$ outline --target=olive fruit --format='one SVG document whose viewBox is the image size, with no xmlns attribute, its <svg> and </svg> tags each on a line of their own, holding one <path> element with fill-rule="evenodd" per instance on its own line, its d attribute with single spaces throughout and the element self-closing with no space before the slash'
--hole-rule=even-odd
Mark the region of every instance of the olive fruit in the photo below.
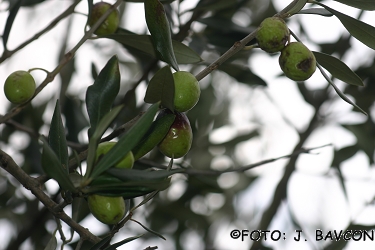
<svg viewBox="0 0 375 250">
<path fill-rule="evenodd" d="M 94 217 L 103 223 L 111 225 L 120 222 L 125 215 L 125 200 L 121 197 L 111 197 L 93 194 L 95 195 L 89 195 L 87 200 L 89 208 Z"/>
<path fill-rule="evenodd" d="M 113 34 L 118 28 L 120 20 L 119 19 L 119 12 L 116 8 L 96 30 L 94 33 L 97 35 L 106 35 Z M 104 2 L 99 2 L 93 5 L 91 14 L 88 23 L 91 27 L 95 24 L 106 11 L 112 7 L 112 5 L 108 3 Z"/>
<path fill-rule="evenodd" d="M 30 73 L 26 71 L 16 71 L 11 74 L 8 77 L 5 82 L 4 87 L 4 91 L 5 95 L 9 101 L 15 104 L 21 104 L 26 102 L 31 98 L 32 98 L 35 92 L 36 85 L 34 79 Z"/>
<path fill-rule="evenodd" d="M 280 51 L 284 48 L 286 43 L 289 41 L 290 33 L 288 28 L 285 22 L 282 18 L 276 17 L 271 17 L 264 19 L 260 25 L 256 35 L 256 38 L 258 42 L 259 47 L 263 50 L 269 53 L 272 53 Z"/>
<path fill-rule="evenodd" d="M 189 72 L 183 71 L 178 71 L 173 74 L 175 90 L 174 99 L 174 106 L 176 111 L 181 112 L 185 112 L 191 109 L 195 106 L 199 99 L 200 95 L 200 89 L 199 84 L 197 80 L 194 75 Z"/>
<path fill-rule="evenodd" d="M 165 156 L 176 159 L 182 157 L 188 153 L 191 147 L 193 135 L 192 136 L 192 131 L 189 120 L 188 120 L 187 116 L 183 113 L 176 112 L 175 115 L 176 115 L 175 119 L 170 128 L 168 132 L 164 138 L 157 147 Z M 167 114 L 171 113 L 171 111 L 164 109 L 159 113 L 158 117 L 162 117 Z"/>
<path fill-rule="evenodd" d="M 304 81 L 310 78 L 316 69 L 316 60 L 314 55 L 303 43 L 299 42 L 292 42 L 287 45 L 281 52 L 279 59 L 279 64 L 282 70 L 288 78 L 297 81 Z"/>
<path fill-rule="evenodd" d="M 130 169 L 133 167 L 134 161 L 134 157 L 132 151 L 130 151 L 114 166 L 117 168 L 125 168 Z M 100 157 L 101 157 L 107 153 L 116 143 L 117 142 L 104 142 L 99 144 L 96 153 L 96 160 L 94 161 L 98 161 Z"/>
</svg>

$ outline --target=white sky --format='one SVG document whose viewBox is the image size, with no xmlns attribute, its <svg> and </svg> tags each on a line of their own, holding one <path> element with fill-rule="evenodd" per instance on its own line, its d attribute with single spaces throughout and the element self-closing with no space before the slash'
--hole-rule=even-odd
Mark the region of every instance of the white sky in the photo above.
<svg viewBox="0 0 375 250">
<path fill-rule="evenodd" d="M 295 129 L 301 130 L 306 128 L 314 110 L 300 97 L 296 83 L 286 78 L 276 78 L 280 71 L 276 57 L 271 57 L 260 50 L 249 59 L 250 68 L 270 85 L 264 89 L 251 89 L 235 82 L 230 77 L 214 74 L 218 78 L 225 78 L 230 84 L 222 84 L 222 92 L 226 91 L 232 100 L 231 125 L 214 132 L 211 139 L 215 141 L 226 139 L 239 133 L 259 127 L 261 136 L 242 144 L 236 151 L 243 164 L 247 164 L 291 153 L 298 139 Z M 348 181 L 349 202 L 345 200 L 336 176 L 329 166 L 333 156 L 333 148 L 328 147 L 315 151 L 320 154 L 301 156 L 297 163 L 297 169 L 288 186 L 288 205 L 298 222 L 303 225 L 309 225 L 304 230 L 311 239 L 317 226 L 324 230 L 343 229 L 349 221 L 355 219 L 362 222 L 375 223 L 374 210 L 364 208 L 364 204 L 374 198 L 374 179 L 375 175 L 363 153 L 359 153 L 343 165 L 342 170 Z M 250 224 L 253 218 L 259 218 L 259 214 L 253 212 L 267 208 L 287 159 L 255 169 L 250 173 L 262 176 L 247 190 L 239 195 L 236 205 L 239 217 L 243 221 L 230 221 L 226 218 L 214 222 L 211 230 L 216 240 L 215 244 L 219 250 L 234 250 L 248 249 L 249 241 L 232 240 L 228 235 L 233 228 L 250 229 L 257 225 Z M 61 40 L 61 33 L 66 31 L 67 22 L 63 21 L 54 29 L 0 65 L 0 82 L 4 82 L 8 75 L 16 70 L 40 67 L 51 70 L 56 66 Z M 351 111 L 351 106 L 339 99 L 326 109 L 332 113 L 330 122 L 315 131 L 304 147 L 314 147 L 332 143 L 336 149 L 351 145 L 357 141 L 355 137 L 339 126 L 338 122 L 353 123 L 362 122 L 365 117 Z M 70 5 L 71 1 L 49 1 L 34 8 L 22 8 L 17 17 L 8 42 L 10 50 L 41 29 L 51 20 Z M 79 94 L 83 99 L 86 87 L 92 84 L 90 64 L 94 61 L 98 68 L 102 68 L 113 48 L 101 50 L 96 44 L 104 46 L 114 43 L 105 40 L 86 43 L 76 55 L 76 64 L 79 68 L 69 89 L 70 93 Z M 299 15 L 291 18 L 290 29 L 297 31 L 295 22 L 302 22 L 315 42 L 328 42 L 336 40 L 345 30 L 337 19 L 310 15 Z M 124 20 L 124 27 L 136 32 L 143 32 L 145 28 L 143 4 L 129 4 Z M 353 47 L 343 60 L 354 70 L 360 61 L 370 62 L 375 52 L 353 39 L 352 43 Z M 192 209 L 198 213 L 203 213 L 226 201 L 220 196 L 199 197 L 193 202 Z M 289 232 L 296 229 L 292 223 L 285 203 L 272 223 L 271 228 Z M 148 246 L 158 245 L 160 249 L 172 249 L 171 241 L 156 240 L 152 241 L 136 240 L 118 249 L 142 249 Z M 73 47 L 82 36 L 85 16 L 77 14 L 74 18 L 69 44 L 69 48 Z M 59 80 L 57 77 L 32 103 L 36 105 L 46 100 L 56 98 Z M 310 243 L 287 240 L 270 244 L 277 249 L 314 249 Z M 19 162 L 23 161 L 22 156 L 17 153 L 24 143 L 20 143 L 20 133 L 11 138 L 11 146 L 0 145 Z M 203 249 L 202 242 L 194 232 L 184 234 L 183 243 L 187 249 Z M 164 194 L 171 198 L 177 199 L 185 189 L 182 179 L 176 175 L 173 186 Z M 88 217 L 82 223 L 94 233 L 101 233 L 106 228 L 92 217 Z M 344 13 L 355 17 L 360 11 L 329 0 L 328 5 Z M 311 89 L 325 87 L 326 80 L 317 72 L 306 84 Z M 133 223 L 130 227 L 133 231 L 122 230 L 115 238 L 113 242 L 120 240 L 127 236 L 135 236 L 134 232 L 143 233 L 143 229 Z M 238 173 L 222 175 L 218 183 L 228 188 L 237 181 Z M 346 249 L 374 249 L 375 243 L 371 242 L 351 242 Z M 5 220 L 0 220 L 0 249 L 8 240 L 1 231 L 9 230 L 9 226 Z M 374 12 L 368 12 L 363 15 L 362 21 L 375 26 Z M 0 90 L 0 113 L 4 114 L 8 101 Z M 231 159 L 217 158 L 212 167 L 227 166 Z M 44 80 L 44 73 L 33 71 L 37 84 Z M 5 12 L 0 12 L 0 27 L 4 27 L 7 16 Z M 144 210 L 140 209 L 134 217 L 147 224 L 143 219 Z M 275 5 L 280 11 L 288 1 L 277 0 Z M 183 8 L 191 8 L 197 1 L 183 1 Z M 130 76 L 122 72 L 122 79 L 137 80 L 138 76 Z M 87 13 L 85 1 L 78 6 L 78 11 Z M 53 101 L 45 117 L 48 124 L 54 103 Z M 141 97 L 146 88 L 142 86 L 138 91 Z M 57 188 L 51 181 L 47 183 L 49 188 Z M 168 239 L 173 233 L 173 224 L 170 233 L 164 234 Z M 316 50 L 315 45 L 306 43 L 311 49 Z M 0 9 L 5 9 L 6 3 L 0 3 Z M 47 125 L 40 133 L 48 133 Z M 250 120 L 257 120 L 260 124 L 253 124 Z M 28 191 L 23 190 L 22 194 L 29 195 Z M 321 243 L 314 244 L 315 249 L 319 247 Z M 246 22 L 240 18 L 237 23 Z M 120 45 L 112 45 L 119 50 Z M 55 225 L 50 225 L 52 231 Z M 0 44 L 0 51 L 4 50 Z"/>
</svg>

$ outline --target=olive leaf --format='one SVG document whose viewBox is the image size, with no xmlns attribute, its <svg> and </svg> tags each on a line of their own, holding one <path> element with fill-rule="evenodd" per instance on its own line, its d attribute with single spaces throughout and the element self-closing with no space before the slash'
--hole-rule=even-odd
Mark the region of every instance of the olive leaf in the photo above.
<svg viewBox="0 0 375 250">
<path fill-rule="evenodd" d="M 324 53 L 312 51 L 318 63 L 324 68 L 330 72 L 332 76 L 344 82 L 357 86 L 364 86 L 364 85 L 361 78 L 350 69 L 345 63 L 338 59 L 330 55 Z"/>
<path fill-rule="evenodd" d="M 147 171 L 135 169 L 126 169 L 112 168 L 107 171 L 107 172 L 121 180 L 125 181 L 138 180 L 142 181 L 145 180 L 159 180 L 170 176 L 177 173 L 183 173 L 186 171 L 183 169 L 174 169 L 169 171 L 167 170 Z"/>
<path fill-rule="evenodd" d="M 55 234 L 57 230 L 55 230 L 55 231 L 48 242 L 45 248 L 43 249 L 46 250 L 55 250 L 57 247 L 57 240 Z"/>
<path fill-rule="evenodd" d="M 179 69 L 172 45 L 172 41 L 169 23 L 163 6 L 159 0 L 145 0 L 144 6 L 145 10 L 145 14 L 147 26 L 151 34 L 152 40 L 156 54 L 159 58 L 164 61 L 171 65 L 177 72 Z"/>
<path fill-rule="evenodd" d="M 90 250 L 98 250 L 105 245 L 111 240 L 113 236 L 111 235 L 109 235 L 105 237 L 100 241 L 91 247 Z"/>
<path fill-rule="evenodd" d="M 24 1 L 25 0 L 17 0 L 14 5 L 10 6 L 9 14 L 6 22 L 4 30 L 2 35 L 3 45 L 3 46 L 6 51 L 7 47 L 7 43 L 12 26 L 16 16 L 18 12 Z"/>
<path fill-rule="evenodd" d="M 155 120 L 148 131 L 140 141 L 132 150 L 134 157 L 135 160 L 137 160 L 149 152 L 156 146 L 161 142 L 168 132 L 175 119 L 175 115 L 173 114 L 168 114 L 164 116 Z"/>
<path fill-rule="evenodd" d="M 90 121 L 91 126 L 88 132 L 90 138 L 95 131 L 98 124 L 105 114 L 109 112 L 118 93 L 120 88 L 120 75 L 118 61 L 117 57 L 113 56 L 107 63 L 98 76 L 95 81 L 93 85 L 89 86 L 86 93 L 86 105 Z"/>
<path fill-rule="evenodd" d="M 370 10 L 375 10 L 375 1 L 369 0 L 333 0 L 344 4 L 345 4 L 352 7 L 358 8 L 363 10 L 367 10 L 372 11 Z"/>
<path fill-rule="evenodd" d="M 169 66 L 165 66 L 156 73 L 150 81 L 145 94 L 144 101 L 147 103 L 155 103 L 160 101 L 162 106 L 167 108 L 173 112 L 174 110 L 174 101 L 175 89 L 173 76 Z"/>
<path fill-rule="evenodd" d="M 132 221 L 138 224 L 144 229 L 149 232 L 165 240 L 167 239 L 159 233 L 153 230 L 148 228 L 148 227 L 145 226 L 141 223 L 137 221 L 132 219 Z"/>
<path fill-rule="evenodd" d="M 337 17 L 351 35 L 370 48 L 375 50 L 375 27 L 346 15 L 327 6 L 321 3 L 316 2 L 316 5 L 317 4 L 323 7 L 329 11 Z"/>
<path fill-rule="evenodd" d="M 47 141 L 44 137 L 40 137 L 43 143 L 42 162 L 42 167 L 46 174 L 50 177 L 56 180 L 61 188 L 64 190 L 72 191 L 76 190 L 68 175 L 68 173 L 64 168 L 60 162 L 57 156 L 50 146 L 49 145 Z"/>
<path fill-rule="evenodd" d="M 256 85 L 267 86 L 267 83 L 261 78 L 255 74 L 247 67 L 242 65 L 231 63 L 224 63 L 217 69 L 226 73 L 237 80 L 239 82 L 245 83 L 251 85 Z"/>
<path fill-rule="evenodd" d="M 104 249 L 107 250 L 115 250 L 120 246 L 130 242 L 139 238 L 143 236 L 145 234 L 143 234 L 136 236 L 127 238 L 112 245 Z"/>
<path fill-rule="evenodd" d="M 55 108 L 52 119 L 48 138 L 49 142 L 49 144 L 61 163 L 64 167 L 67 172 L 69 172 L 68 167 L 67 169 L 68 163 L 68 150 L 66 138 L 65 133 L 65 129 L 62 122 L 61 115 L 59 99 L 56 102 Z"/>
<path fill-rule="evenodd" d="M 306 9 L 302 10 L 295 14 L 311 14 L 324 16 L 329 17 L 333 16 L 333 14 L 327 10 L 323 8 L 309 8 L 311 9 Z"/>
<path fill-rule="evenodd" d="M 164 190 L 170 186 L 170 178 L 166 178 L 151 180 L 132 180 L 122 181 L 117 179 L 115 182 L 108 182 L 112 179 L 108 178 L 103 179 L 99 175 L 91 184 L 82 191 L 87 195 L 96 194 L 115 197 L 121 196 L 125 199 L 129 199 L 145 195 L 152 192 L 156 191 L 160 191 Z"/>
<path fill-rule="evenodd" d="M 355 107 L 359 110 L 364 114 L 367 115 L 367 113 L 352 101 L 338 88 L 328 76 L 323 69 L 323 67 L 318 63 L 317 62 L 317 66 L 320 71 L 325 79 L 329 82 L 329 83 L 334 89 L 339 96 L 345 101 Z"/>
<path fill-rule="evenodd" d="M 114 108 L 107 114 L 102 118 L 97 127 L 95 131 L 90 139 L 88 150 L 87 161 L 87 170 L 85 176 L 86 179 L 91 173 L 93 169 L 94 162 L 98 143 L 99 143 L 100 139 L 111 123 L 116 117 L 122 109 L 124 107 L 121 105 Z"/>
<path fill-rule="evenodd" d="M 150 35 L 144 35 L 116 33 L 102 37 L 105 38 L 112 39 L 120 43 L 125 47 L 129 47 L 134 48 L 143 52 L 153 57 L 157 57 L 153 44 L 152 39 Z M 187 64 L 198 63 L 202 61 L 202 58 L 193 50 L 191 48 L 180 42 L 172 39 L 172 44 L 173 50 L 178 64 Z"/>
</svg>

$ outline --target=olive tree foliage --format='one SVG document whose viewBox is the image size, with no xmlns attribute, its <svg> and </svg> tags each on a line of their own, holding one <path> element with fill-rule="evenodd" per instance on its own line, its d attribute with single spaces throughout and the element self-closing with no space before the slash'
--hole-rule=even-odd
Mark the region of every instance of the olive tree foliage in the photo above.
<svg viewBox="0 0 375 250">
<path fill-rule="evenodd" d="M 310 178 L 318 177 L 327 183 L 334 178 L 340 184 L 335 196 L 343 196 L 347 204 L 352 204 L 348 183 L 352 180 L 341 168 L 358 155 L 364 155 L 369 166 L 368 175 L 374 165 L 375 135 L 375 56 L 375 28 L 361 21 L 362 16 L 375 9 L 375 1 L 310 1 L 294 0 L 282 9 L 275 8 L 275 1 L 227 0 L 220 1 L 200 0 L 193 8 L 182 11 L 180 7 L 188 1 L 159 0 L 118 0 L 97 24 L 91 27 L 85 26 L 94 1 L 70 1 L 66 8 L 56 11 L 56 16 L 38 30 L 27 27 L 30 36 L 24 37 L 15 46 L 8 42 L 18 31 L 12 26 L 25 8 L 31 13 L 46 5 L 52 6 L 57 3 L 40 0 L 8 1 L 4 19 L 0 63 L 2 68 L 14 58 L 29 57 L 24 51 L 64 24 L 66 32 L 58 32 L 60 43 L 47 45 L 58 55 L 37 80 L 37 88 L 33 99 L 22 105 L 3 104 L 7 109 L 0 117 L 1 128 L 0 171 L 1 189 L 0 206 L 1 226 L 9 231 L 2 246 L 7 249 L 18 249 L 22 246 L 33 249 L 115 249 L 139 242 L 136 249 L 186 249 L 191 242 L 198 242 L 195 249 L 226 249 L 233 245 L 252 249 L 281 247 L 283 242 L 233 240 L 230 236 L 231 229 L 266 230 L 272 228 L 290 234 L 298 229 L 305 229 L 306 238 L 313 237 L 310 229 L 314 227 L 341 230 L 372 230 L 375 226 L 375 221 L 365 223 L 352 216 L 350 210 L 339 228 L 330 228 L 322 215 L 316 214 L 313 220 L 304 220 L 299 209 L 291 203 L 296 194 L 289 189 L 292 178 L 298 174 L 298 161 L 306 154 L 329 148 L 331 154 L 329 166 Z M 269 95 L 264 108 L 249 99 L 249 105 L 240 113 L 233 108 L 235 101 L 244 93 L 256 99 L 258 95 L 267 96 L 268 89 L 274 86 L 264 74 L 253 69 L 271 66 L 251 59 L 264 54 L 277 65 L 278 53 L 268 54 L 257 48 L 256 31 L 262 20 L 275 14 L 293 26 L 291 40 L 304 42 L 314 53 L 319 67 L 315 73 L 321 77 L 304 82 L 279 82 L 294 87 L 296 97 L 311 111 L 302 126 L 294 126 L 282 109 L 276 109 L 280 118 L 275 120 L 292 131 L 286 154 L 263 157 L 244 150 L 245 143 L 261 152 L 262 141 L 267 140 L 267 130 L 261 126 L 266 125 L 267 105 L 277 106 Z M 110 169 L 124 154 L 136 147 L 150 128 L 160 106 L 173 108 L 174 85 L 169 74 L 182 69 L 193 73 L 200 82 L 201 94 L 198 104 L 187 113 L 193 132 L 193 142 L 190 152 L 181 159 L 172 161 L 155 149 L 135 162 L 133 170 L 121 171 Z M 125 197 L 129 211 L 121 223 L 113 226 L 101 226 L 102 230 L 98 233 L 84 221 L 91 216 L 85 197 L 94 193 Z M 144 6 L 145 23 L 143 31 L 135 31 L 124 28 L 132 21 L 123 17 L 119 28 L 115 34 L 99 37 L 92 34 L 102 21 L 117 7 L 124 16 L 130 3 Z M 309 33 L 309 27 L 315 23 L 302 24 L 300 17 L 308 18 L 316 15 L 327 23 L 339 19 L 344 31 L 336 41 L 320 43 Z M 320 143 L 310 148 L 305 146 L 312 136 L 329 123 L 355 137 L 351 144 L 340 145 Z M 367 57 L 350 70 L 343 59 L 352 52 L 352 45 L 359 42 L 368 50 Z M 96 166 L 93 159 L 98 142 L 116 139 L 118 144 Z M 248 127 L 223 140 L 213 140 L 213 133 L 235 125 L 236 118 Z M 311 241 L 303 242 L 312 248 L 339 249 L 350 243 L 344 240 L 315 243 Z M 263 167 L 278 173 L 271 185 L 262 186 L 258 194 L 253 191 L 267 176 L 261 171 Z M 358 10 L 357 16 L 352 17 L 329 5 L 337 2 Z M 343 113 L 329 107 L 338 104 L 348 107 L 344 114 L 355 120 L 342 119 Z M 74 86 L 83 79 L 76 76 L 86 69 L 90 69 L 90 75 L 86 73 L 82 89 Z M 364 209 L 371 208 L 374 196 L 358 203 Z M 100 179 L 103 173 L 116 174 L 120 181 Z M 78 26 L 82 33 L 77 40 L 72 39 Z M 95 55 L 96 60 L 84 55 L 83 50 Z M 282 221 L 284 228 L 275 228 L 275 223 Z M 320 87 L 310 87 L 314 81 L 320 81 Z M 248 162 L 247 153 L 258 160 Z M 276 79 L 286 79 L 281 70 Z M 154 76 L 158 79 L 159 85 L 151 84 Z M 32 65 L 34 74 L 41 65 Z M 43 53 L 38 57 L 50 57 L 50 53 Z M 245 93 L 230 91 L 235 87 Z M 22 137 L 23 145 L 14 142 Z M 361 177 L 361 181 L 370 182 L 369 178 Z M 52 85 L 56 91 L 47 91 Z M 294 98 L 285 93 L 285 99 Z M 320 156 L 311 154 L 309 159 Z M 245 22 L 237 21 L 245 16 Z M 311 189 L 320 188 L 312 184 Z"/>
</svg>

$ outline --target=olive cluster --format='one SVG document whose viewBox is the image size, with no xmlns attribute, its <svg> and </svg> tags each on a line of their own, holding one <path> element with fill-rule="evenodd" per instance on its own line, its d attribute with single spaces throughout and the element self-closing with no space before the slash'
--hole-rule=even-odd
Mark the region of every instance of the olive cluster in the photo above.
<svg viewBox="0 0 375 250">
<path fill-rule="evenodd" d="M 184 71 L 178 71 L 173 74 L 175 90 L 174 101 L 175 113 L 176 117 L 167 134 L 157 147 L 166 156 L 172 158 L 180 158 L 187 154 L 190 150 L 193 136 L 191 127 L 188 119 L 184 112 L 188 111 L 194 107 L 198 101 L 200 96 L 200 89 L 199 84 L 195 76 L 188 72 Z M 172 113 L 169 109 L 164 109 L 160 111 L 157 119 Z"/>
<path fill-rule="evenodd" d="M 106 196 L 95 194 L 88 196 L 87 200 L 89 208 L 94 217 L 103 223 L 111 225 L 112 224 L 116 224 L 122 220 L 125 215 L 126 207 L 124 199 L 121 196 L 115 197 Z M 114 166 L 115 168 L 132 169 L 134 162 L 134 157 L 132 152 L 130 151 Z M 111 142 L 104 142 L 99 144 L 96 152 L 96 156 L 95 161 L 98 162 L 117 142 L 109 141 Z"/>
<path fill-rule="evenodd" d="M 263 50 L 269 53 L 273 53 L 281 51 L 281 54 L 279 58 L 279 64 L 282 70 L 288 78 L 297 81 L 304 81 L 310 78 L 316 69 L 316 60 L 314 55 L 302 42 L 289 42 L 290 38 L 290 32 L 284 20 L 279 17 L 271 17 L 265 19 L 259 26 L 256 37 L 259 47 Z"/>
</svg>

